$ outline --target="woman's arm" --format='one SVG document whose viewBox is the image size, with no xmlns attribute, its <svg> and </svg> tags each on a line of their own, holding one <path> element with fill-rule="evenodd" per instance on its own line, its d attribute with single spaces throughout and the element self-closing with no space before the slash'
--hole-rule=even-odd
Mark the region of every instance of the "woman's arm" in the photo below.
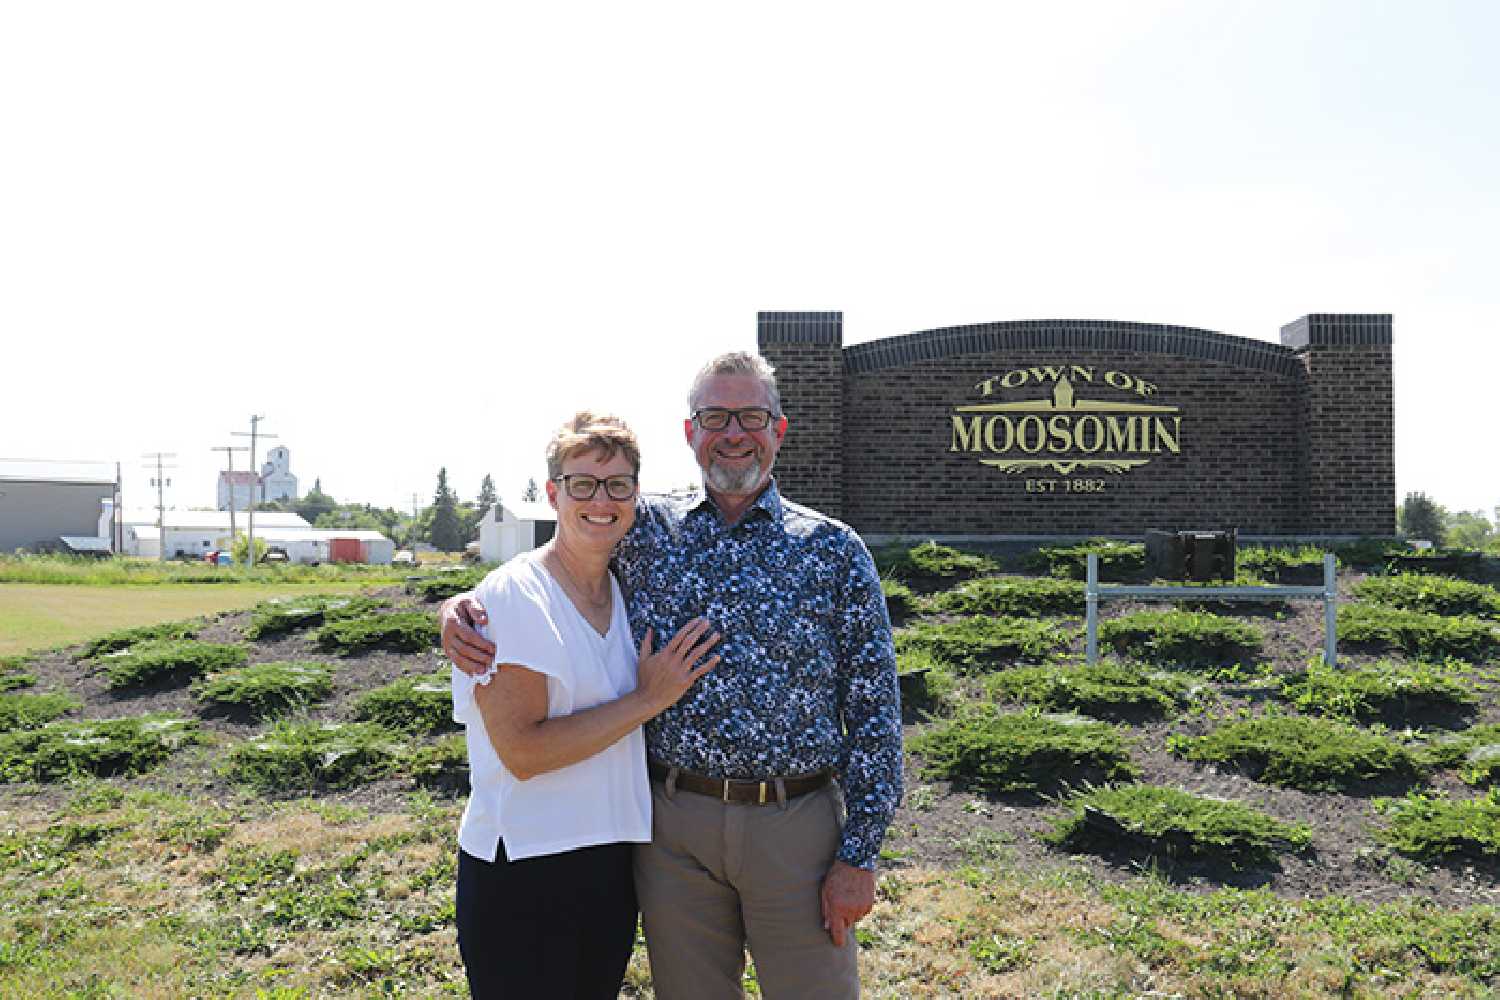
<svg viewBox="0 0 1500 1000">
<path fill-rule="evenodd" d="M 692 684 L 720 661 L 716 654 L 697 665 L 720 638 L 717 633 L 708 634 L 708 622 L 698 619 L 682 629 L 660 651 L 652 653 L 652 632 L 648 629 L 639 649 L 637 689 L 613 701 L 565 716 L 548 718 L 547 675 L 513 664 L 503 665 L 490 685 L 475 688 L 474 695 L 492 745 L 503 764 L 520 781 L 582 761 L 607 748 L 680 699 Z"/>
</svg>

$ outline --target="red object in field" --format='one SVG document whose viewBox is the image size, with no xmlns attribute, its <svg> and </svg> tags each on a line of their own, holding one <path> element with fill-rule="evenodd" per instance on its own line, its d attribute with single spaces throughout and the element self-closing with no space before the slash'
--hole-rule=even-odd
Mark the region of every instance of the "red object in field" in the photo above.
<svg viewBox="0 0 1500 1000">
<path fill-rule="evenodd" d="M 358 539 L 335 538 L 330 540 L 329 558 L 331 562 L 363 563 L 365 560 L 362 542 Z"/>
</svg>

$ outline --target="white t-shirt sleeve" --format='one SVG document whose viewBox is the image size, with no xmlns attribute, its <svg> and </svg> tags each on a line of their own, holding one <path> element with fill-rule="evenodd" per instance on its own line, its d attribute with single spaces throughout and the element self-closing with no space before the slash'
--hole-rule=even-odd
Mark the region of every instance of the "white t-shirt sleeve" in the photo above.
<svg viewBox="0 0 1500 1000">
<path fill-rule="evenodd" d="M 549 610 L 545 585 L 539 574 L 543 572 L 538 566 L 533 573 L 508 572 L 503 568 L 490 574 L 475 591 L 476 598 L 486 611 L 489 624 L 479 630 L 497 646 L 492 665 L 515 664 L 544 675 L 547 679 L 549 718 L 571 714 L 573 707 L 574 673 L 557 626 Z M 454 667 L 452 673 L 453 717 L 456 722 L 483 725 L 474 694 L 479 680 Z"/>
</svg>

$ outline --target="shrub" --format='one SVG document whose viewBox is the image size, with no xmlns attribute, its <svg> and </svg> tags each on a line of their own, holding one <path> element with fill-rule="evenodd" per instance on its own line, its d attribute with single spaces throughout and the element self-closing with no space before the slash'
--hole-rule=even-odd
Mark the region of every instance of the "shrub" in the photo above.
<svg viewBox="0 0 1500 1000">
<path fill-rule="evenodd" d="M 419 786 L 454 792 L 461 792 L 467 789 L 469 773 L 465 733 L 452 733 L 444 736 L 433 743 L 419 748 L 412 754 L 408 767 L 409 772 Z"/>
<path fill-rule="evenodd" d="M 141 774 L 165 759 L 176 750 L 197 740 L 197 722 L 158 716 L 143 716 L 119 719 L 54 722 L 37 729 L 0 734 L 0 781 L 53 781 L 82 774 L 92 774 L 100 777 Z"/>
<path fill-rule="evenodd" d="M 12 691 L 35 685 L 37 677 L 26 669 L 32 661 L 28 655 L 0 657 L 0 692 Z"/>
<path fill-rule="evenodd" d="M 1360 599 L 1404 610 L 1425 612 L 1449 616 L 1472 616 L 1500 618 L 1500 590 L 1486 585 L 1448 577 L 1419 573 L 1405 573 L 1393 576 L 1368 577 L 1355 584 L 1354 593 Z"/>
<path fill-rule="evenodd" d="M 80 703 L 69 695 L 55 693 L 0 693 L 0 733 L 21 729 L 34 729 L 62 715 L 72 709 L 79 707 Z"/>
<path fill-rule="evenodd" d="M 467 569 L 443 571 L 407 583 L 405 588 L 408 593 L 421 598 L 425 602 L 437 602 L 473 589 L 483 580 L 487 572 L 483 569 Z"/>
<path fill-rule="evenodd" d="M 330 595 L 310 595 L 305 597 L 279 598 L 264 602 L 253 609 L 251 621 L 244 633 L 248 639 L 259 639 L 325 623 L 360 616 L 388 606 L 388 602 L 368 596 Z"/>
<path fill-rule="evenodd" d="M 1460 779 L 1472 785 L 1484 785 L 1492 783 L 1500 769 L 1500 724 L 1484 724 L 1475 726 L 1458 733 L 1440 738 L 1427 748 L 1427 759 L 1436 767 L 1457 769 Z"/>
<path fill-rule="evenodd" d="M 933 597 L 931 604 L 934 610 L 957 614 L 1020 615 L 1081 615 L 1085 610 L 1084 587 L 1079 582 L 1049 578 L 1003 577 L 988 577 L 968 581 L 951 590 Z"/>
<path fill-rule="evenodd" d="M 321 723 L 304 720 L 282 720 L 258 737 L 237 746 L 229 753 L 228 772 L 232 778 L 265 791 L 314 790 L 320 787 L 347 787 L 384 777 L 393 770 L 406 748 L 388 729 L 369 723 Z"/>
<path fill-rule="evenodd" d="M 1300 711 L 1350 720 L 1401 722 L 1410 713 L 1437 710 L 1462 712 L 1477 704 L 1478 699 L 1469 686 L 1453 675 L 1453 666 L 1385 661 L 1371 665 L 1328 668 L 1318 661 L 1304 670 L 1287 676 L 1280 680 L 1282 692 Z"/>
<path fill-rule="evenodd" d="M 247 652 L 240 646 L 181 640 L 159 640 L 139 644 L 126 651 L 105 657 L 104 668 L 109 686 L 116 689 L 168 679 L 181 679 L 241 665 L 247 660 Z"/>
<path fill-rule="evenodd" d="M 1472 800 L 1454 801 L 1439 793 L 1412 793 L 1402 798 L 1376 800 L 1375 807 L 1389 817 L 1389 825 L 1375 835 L 1399 853 L 1431 861 L 1463 856 L 1492 859 L 1500 857 L 1500 788 L 1491 790 Z"/>
<path fill-rule="evenodd" d="M 1384 539 L 1366 538 L 1351 542 L 1335 545 L 1333 549 L 1341 565 L 1367 569 L 1376 568 L 1384 568 L 1392 556 L 1401 552 L 1410 551 L 1405 545 Z"/>
<path fill-rule="evenodd" d="M 277 661 L 255 664 L 216 674 L 195 682 L 193 691 L 203 700 L 221 706 L 242 708 L 258 716 L 262 716 L 284 711 L 326 698 L 332 693 L 333 670 L 327 665 L 308 661 Z"/>
<path fill-rule="evenodd" d="M 348 655 L 374 648 L 385 648 L 408 653 L 421 652 L 439 645 L 440 629 L 434 617 L 425 612 L 409 611 L 340 620 L 324 625 L 316 634 L 316 641 L 324 649 Z"/>
<path fill-rule="evenodd" d="M 1114 726 L 1074 716 L 1047 715 L 1031 711 L 1003 714 L 992 705 L 977 705 L 915 737 L 910 748 L 927 759 L 926 776 L 945 776 L 960 785 L 993 793 L 1034 790 L 1087 781 L 1113 780 L 1133 777 L 1138 772 L 1129 759 L 1127 741 Z"/>
<path fill-rule="evenodd" d="M 1154 662 L 1181 663 L 1216 663 L 1244 658 L 1258 652 L 1262 640 L 1259 632 L 1249 623 L 1207 612 L 1176 610 L 1136 612 L 1100 622 L 1099 640 L 1121 651 Z"/>
<path fill-rule="evenodd" d="M 367 692 L 358 699 L 355 710 L 356 718 L 377 723 L 390 728 L 414 732 L 434 733 L 457 727 L 452 718 L 451 678 L 446 671 L 425 676 L 400 678 L 387 685 Z"/>
<path fill-rule="evenodd" d="M 1109 663 L 1093 665 L 1061 666 L 1052 665 L 1009 669 L 988 678 L 987 686 L 991 694 L 1056 710 L 1081 712 L 1090 716 L 1117 717 L 1136 714 L 1158 714 L 1172 710 L 1189 698 L 1191 690 L 1187 681 L 1180 677 L 1159 672 L 1149 673 L 1139 667 Z"/>
<path fill-rule="evenodd" d="M 909 547 L 899 544 L 880 547 L 872 553 L 881 575 L 908 582 L 958 580 L 999 570 L 998 565 L 991 557 L 965 552 L 930 541 Z"/>
<path fill-rule="evenodd" d="M 1257 580 L 1269 580 L 1287 583 L 1295 581 L 1309 583 L 1321 582 L 1325 550 L 1316 546 L 1280 547 L 1248 545 L 1239 547 L 1236 553 L 1236 572 Z"/>
<path fill-rule="evenodd" d="M 1174 788 L 1141 784 L 1093 789 L 1076 795 L 1065 803 L 1069 813 L 1053 821 L 1053 830 L 1043 838 L 1067 850 L 1106 853 L 1118 850 L 1122 840 L 1137 842 L 1151 853 L 1179 860 L 1215 859 L 1237 869 L 1271 862 L 1278 851 L 1288 848 L 1303 849 L 1311 842 L 1311 830 L 1302 823 L 1287 824 L 1241 803 L 1199 796 Z"/>
<path fill-rule="evenodd" d="M 1351 604 L 1339 608 L 1337 618 L 1338 633 L 1342 642 L 1403 650 L 1408 653 L 1430 658 L 1452 657 L 1472 661 L 1484 660 L 1500 649 L 1500 626 L 1473 617 L 1453 617 L 1366 604 Z"/>
<path fill-rule="evenodd" d="M 1023 618 L 995 617 L 967 617 L 945 622 L 920 622 L 897 635 L 895 640 L 897 652 L 926 652 L 943 662 L 966 671 L 980 671 L 991 668 L 1001 659 L 1013 657 L 1040 657 L 1066 643 L 1075 630 L 1061 627 L 1053 622 Z"/>
<path fill-rule="evenodd" d="M 882 578 L 881 586 L 890 619 L 894 622 L 902 622 L 916 610 L 919 599 L 917 595 L 907 584 L 892 578 Z"/>
<path fill-rule="evenodd" d="M 166 622 L 115 631 L 96 638 L 85 644 L 78 655 L 78 659 L 92 659 L 106 654 L 123 650 L 141 643 L 160 640 L 182 640 L 194 638 L 203 626 L 198 622 Z"/>
<path fill-rule="evenodd" d="M 956 682 L 948 667 L 925 650 L 907 650 L 898 654 L 898 681 L 903 712 L 914 718 L 940 714 L 949 710 Z"/>
<path fill-rule="evenodd" d="M 1386 777 L 1412 778 L 1419 772 L 1418 762 L 1409 749 L 1385 737 L 1335 721 L 1311 717 L 1268 716 L 1227 724 L 1199 738 L 1174 735 L 1167 740 L 1167 749 L 1190 760 L 1234 764 L 1262 782 L 1309 791 L 1337 791 L 1363 781 Z"/>
<path fill-rule="evenodd" d="M 1123 580 L 1143 574 L 1145 567 L 1145 546 L 1141 543 L 1121 542 L 1103 538 L 1094 538 L 1072 546 L 1042 546 L 1026 558 L 1028 567 L 1052 576 L 1082 580 L 1086 579 L 1087 556 L 1091 553 L 1098 555 L 1100 580 Z"/>
</svg>

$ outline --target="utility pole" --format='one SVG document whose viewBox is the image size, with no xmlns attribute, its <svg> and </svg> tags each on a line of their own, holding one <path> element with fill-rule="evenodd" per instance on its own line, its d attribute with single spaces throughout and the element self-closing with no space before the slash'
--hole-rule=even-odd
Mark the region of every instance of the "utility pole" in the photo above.
<svg viewBox="0 0 1500 1000">
<path fill-rule="evenodd" d="M 247 566 L 255 566 L 255 557 L 254 513 L 257 502 L 256 496 L 259 483 L 259 474 L 255 471 L 256 461 L 256 445 L 259 438 L 273 438 L 278 436 L 258 431 L 258 425 L 261 420 L 265 419 L 263 415 L 251 415 L 251 429 L 249 433 L 241 432 L 230 432 L 234 436 L 250 437 L 250 470 L 252 474 L 248 520 Z"/>
<path fill-rule="evenodd" d="M 123 549 L 123 514 L 122 510 L 123 494 L 121 463 L 116 461 L 116 476 L 113 507 L 111 522 L 111 547 L 113 554 L 117 556 L 121 554 Z"/>
<path fill-rule="evenodd" d="M 214 446 L 210 450 L 226 452 L 227 469 L 229 482 L 229 508 L 231 533 L 230 537 L 232 546 L 237 533 L 235 514 L 235 488 L 233 476 L 233 453 L 237 451 L 245 451 L 250 450 L 243 446 Z"/>
<path fill-rule="evenodd" d="M 412 495 L 412 508 L 413 512 L 411 526 L 408 535 L 408 545 L 411 551 L 414 566 L 417 560 L 417 539 L 419 504 L 419 496 L 415 491 Z"/>
<path fill-rule="evenodd" d="M 164 453 L 159 452 L 142 455 L 145 458 L 154 460 L 155 478 L 151 479 L 151 484 L 156 487 L 158 494 L 157 512 L 158 512 L 159 560 L 163 562 L 167 561 L 167 542 L 165 526 L 165 512 L 164 491 L 165 487 L 171 485 L 170 480 L 165 478 L 164 471 L 175 467 L 164 464 L 164 459 L 176 457 L 174 453 Z M 148 470 L 153 469 L 153 465 L 148 464 L 142 467 Z"/>
</svg>

